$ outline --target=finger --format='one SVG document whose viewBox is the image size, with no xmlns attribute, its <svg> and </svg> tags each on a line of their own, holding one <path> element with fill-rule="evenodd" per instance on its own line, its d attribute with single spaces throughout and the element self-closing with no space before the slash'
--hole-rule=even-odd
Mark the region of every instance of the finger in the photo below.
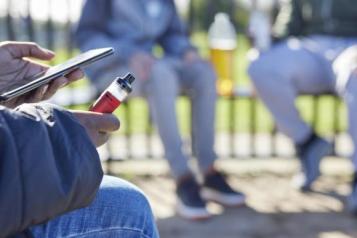
<svg viewBox="0 0 357 238">
<path fill-rule="evenodd" d="M 33 103 L 37 102 L 42 101 L 46 92 L 48 88 L 48 85 L 44 85 L 35 90 L 30 92 L 26 99 L 24 101 L 27 103 Z"/>
<path fill-rule="evenodd" d="M 47 49 L 45 49 L 41 47 L 35 43 L 31 42 L 10 42 L 5 44 L 5 49 L 9 50 L 10 51 L 12 56 L 16 58 L 31 57 L 36 58 L 42 60 L 49 60 L 53 58 L 55 54 L 55 53 Z"/>
<path fill-rule="evenodd" d="M 29 61 L 29 63 L 27 67 L 27 73 L 23 80 L 24 80 L 24 83 L 32 81 L 44 75 L 49 68 L 49 66 L 47 65 L 42 64 L 37 62 Z"/>
<path fill-rule="evenodd" d="M 119 121 L 114 115 L 110 114 L 106 114 L 94 112 L 82 111 L 74 110 L 70 110 L 74 115 L 80 122 L 83 125 L 90 130 L 93 131 L 93 130 L 99 132 L 99 131 L 104 132 L 109 132 L 113 131 L 118 130 L 120 126 L 120 122 Z"/>
<path fill-rule="evenodd" d="M 65 76 L 68 80 L 69 82 L 73 82 L 84 77 L 84 73 L 81 69 L 77 69 L 73 71 L 66 75 Z"/>
<path fill-rule="evenodd" d="M 96 123 L 96 127 L 98 131 L 103 132 L 112 132 L 118 130 L 120 127 L 120 122 L 117 117 L 111 114 L 97 114 Z"/>
<path fill-rule="evenodd" d="M 48 85 L 48 88 L 45 93 L 43 97 L 44 100 L 46 100 L 53 96 L 58 90 L 68 84 L 68 79 L 65 77 L 61 77 L 56 79 Z"/>
<path fill-rule="evenodd" d="M 110 137 L 109 133 L 101 132 L 100 131 L 97 135 L 96 142 L 95 140 L 95 145 L 98 147 L 104 144 L 108 141 Z"/>
<path fill-rule="evenodd" d="M 23 100 L 25 98 L 21 97 L 16 97 L 16 98 L 6 101 L 0 104 L 2 105 L 9 108 L 15 108 L 23 103 L 24 103 Z"/>
<path fill-rule="evenodd" d="M 50 67 L 50 66 L 44 63 L 36 61 L 29 59 L 25 59 L 27 60 L 25 61 L 30 63 L 30 67 L 38 69 L 39 72 L 43 71 L 47 71 Z"/>
</svg>

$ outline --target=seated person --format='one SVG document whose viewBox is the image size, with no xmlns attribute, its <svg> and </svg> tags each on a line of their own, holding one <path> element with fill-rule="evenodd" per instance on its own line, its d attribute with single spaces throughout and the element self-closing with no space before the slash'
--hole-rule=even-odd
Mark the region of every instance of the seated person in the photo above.
<svg viewBox="0 0 357 238">
<path fill-rule="evenodd" d="M 104 2 L 99 0 L 92 0 L 85 3 L 76 33 L 76 41 L 82 51 L 99 47 L 114 46 L 117 55 L 88 70 L 88 75 L 99 91 L 103 90 L 116 75 L 129 71 L 133 72 L 137 79 L 133 94 L 141 93 L 147 98 L 154 121 L 157 126 L 172 173 L 177 183 L 178 207 L 178 213 L 188 219 L 203 219 L 211 216 L 206 209 L 206 200 L 214 200 L 225 205 L 237 206 L 244 203 L 244 195 L 233 190 L 226 182 L 221 173 L 213 168 L 216 157 L 214 150 L 214 124 L 216 95 L 215 86 L 216 77 L 211 65 L 200 58 L 195 49 L 191 44 L 177 13 L 173 0 L 127 0 L 117 1 L 109 0 Z M 192 102 L 192 111 L 193 115 L 192 130 L 194 141 L 193 150 L 198 160 L 199 167 L 204 179 L 202 188 L 197 182 L 188 165 L 188 156 L 182 152 L 182 142 L 177 123 L 175 107 L 176 98 L 182 89 L 187 92 Z M 158 58 L 153 55 L 153 49 L 155 45 L 160 45 L 164 52 L 163 58 Z"/>
<path fill-rule="evenodd" d="M 357 92 L 357 6 L 353 0 L 309 0 L 303 1 L 293 0 L 282 8 L 274 28 L 279 36 L 287 37 L 276 44 L 270 49 L 261 53 L 259 57 L 252 62 L 249 68 L 249 73 L 259 95 L 274 117 L 279 129 L 293 140 L 296 146 L 297 152 L 302 165 L 302 172 L 295 180 L 297 186 L 303 190 L 308 190 L 320 174 L 319 165 L 322 158 L 330 153 L 332 146 L 329 142 L 317 135 L 311 127 L 303 121 L 296 107 L 295 100 L 298 93 L 305 93 L 316 94 L 331 91 L 335 92 L 344 99 L 348 109 L 349 132 L 356 147 L 357 143 L 357 126 L 356 122 Z M 352 211 L 357 212 L 357 184 L 355 179 L 352 189 L 350 203 Z M 357 154 L 355 149 L 352 158 L 356 171 L 357 161 Z"/>
<path fill-rule="evenodd" d="M 49 98 L 61 87 L 83 76 L 81 71 L 77 70 L 65 77 L 61 77 L 49 84 L 27 94 L 6 102 L 0 108 L 0 149 L 1 153 L 0 168 L 0 237 L 49 237 L 158 237 L 157 231 L 151 209 L 145 195 L 134 186 L 122 180 L 106 176 L 104 178 L 98 154 L 95 147 L 101 145 L 106 142 L 109 133 L 119 128 L 119 121 L 114 115 L 79 111 L 68 111 L 52 105 L 44 104 L 22 104 L 28 102 L 37 102 Z M 53 59 L 53 53 L 32 43 L 24 43 L 6 42 L 0 44 L 0 92 L 11 83 L 18 83 L 27 78 L 47 68 L 30 60 L 29 57 L 44 60 Z"/>
</svg>

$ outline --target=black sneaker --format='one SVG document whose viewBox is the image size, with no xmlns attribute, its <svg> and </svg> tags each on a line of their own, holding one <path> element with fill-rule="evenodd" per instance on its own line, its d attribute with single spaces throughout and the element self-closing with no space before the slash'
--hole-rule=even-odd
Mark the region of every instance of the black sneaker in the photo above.
<svg viewBox="0 0 357 238">
<path fill-rule="evenodd" d="M 213 216 L 209 213 L 206 207 L 206 202 L 202 198 L 200 194 L 200 187 L 192 175 L 183 180 L 178 183 L 176 191 L 178 198 L 177 210 L 178 214 L 184 218 L 192 220 L 204 220 Z"/>
<path fill-rule="evenodd" d="M 293 178 L 293 182 L 294 186 L 303 191 L 307 191 L 311 190 L 311 186 L 314 181 L 320 176 L 320 165 L 321 159 L 331 153 L 332 149 L 332 144 L 329 142 L 319 137 L 315 134 L 312 134 L 308 140 L 304 144 L 296 146 L 297 153 L 302 165 L 301 167 L 302 169 L 301 173 L 300 173 Z"/>
<path fill-rule="evenodd" d="M 233 207 L 245 205 L 245 196 L 241 193 L 232 189 L 225 179 L 224 175 L 216 171 L 215 171 L 205 176 L 204 181 L 203 188 L 201 191 L 201 196 L 207 201 L 213 201 L 225 206 Z"/>
</svg>

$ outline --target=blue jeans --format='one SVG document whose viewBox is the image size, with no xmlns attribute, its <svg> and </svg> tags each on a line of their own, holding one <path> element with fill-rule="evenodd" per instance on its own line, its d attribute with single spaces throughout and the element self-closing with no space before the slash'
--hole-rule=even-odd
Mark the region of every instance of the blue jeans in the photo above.
<svg viewBox="0 0 357 238">
<path fill-rule="evenodd" d="M 30 229 L 35 238 L 52 238 L 56 237 L 65 238 L 75 237 L 88 238 L 96 237 L 109 238 L 113 237 L 128 238 L 155 238 L 159 237 L 154 218 L 150 206 L 146 197 L 138 188 L 127 182 L 117 178 L 105 176 L 103 180 L 97 196 L 91 205 L 85 208 L 74 211 L 61 216 L 50 221 L 45 224 L 36 226 Z"/>
</svg>

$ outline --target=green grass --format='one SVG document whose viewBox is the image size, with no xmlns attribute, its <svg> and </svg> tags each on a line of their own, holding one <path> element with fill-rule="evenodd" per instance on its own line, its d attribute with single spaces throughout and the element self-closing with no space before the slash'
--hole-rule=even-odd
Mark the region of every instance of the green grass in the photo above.
<svg viewBox="0 0 357 238">
<path fill-rule="evenodd" d="M 275 127 L 270 115 L 260 101 L 255 101 L 255 99 L 239 98 L 235 99 L 234 102 L 226 98 L 219 98 L 217 102 L 216 123 L 216 130 L 220 132 L 233 130 L 237 132 L 249 132 L 253 130 L 257 132 L 271 132 Z M 130 99 L 128 112 L 125 106 L 120 108 L 114 113 L 121 119 L 122 126 L 119 133 L 141 133 L 147 131 L 150 125 L 148 121 L 149 115 L 147 105 L 144 99 L 140 98 Z M 343 104 L 339 100 L 337 113 L 333 111 L 335 98 L 330 96 L 319 97 L 318 104 L 316 130 L 323 135 L 330 135 L 335 122 L 335 118 L 339 118 L 337 127 L 338 131 L 342 131 L 346 130 L 346 110 Z M 238 47 L 235 56 L 236 66 L 234 70 L 235 83 L 239 87 L 245 87 L 250 85 L 250 80 L 246 73 L 248 63 L 246 55 L 249 45 L 247 39 L 243 36 L 238 36 Z M 188 98 L 180 97 L 177 101 L 177 110 L 179 127 L 183 134 L 188 135 L 190 130 L 190 106 Z M 314 110 L 312 97 L 308 96 L 300 96 L 297 102 L 298 107 L 303 117 L 307 122 L 311 123 L 314 116 Z M 209 50 L 205 33 L 196 33 L 191 38 L 202 56 L 207 58 L 209 54 Z M 69 56 L 65 50 L 60 50 L 56 52 L 57 56 L 53 63 L 63 62 Z M 81 80 L 71 85 L 71 87 L 82 87 L 88 84 L 88 80 Z M 233 123 L 230 124 L 232 103 L 234 104 L 235 115 Z M 89 105 L 80 105 L 71 108 L 81 109 L 86 110 Z M 252 104 L 256 105 L 254 113 L 252 109 Z M 255 115 L 255 120 L 250 116 Z M 156 51 L 160 54 L 160 48 Z"/>
</svg>

